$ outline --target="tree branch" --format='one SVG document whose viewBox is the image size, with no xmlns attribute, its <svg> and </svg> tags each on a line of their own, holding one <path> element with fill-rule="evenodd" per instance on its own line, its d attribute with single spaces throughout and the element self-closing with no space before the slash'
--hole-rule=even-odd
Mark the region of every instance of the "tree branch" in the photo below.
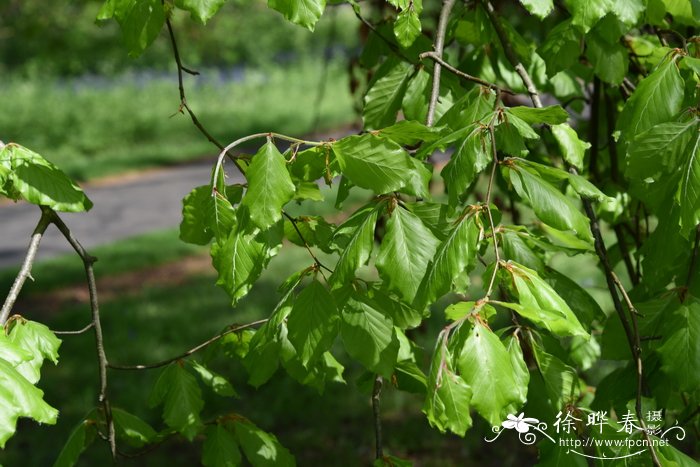
<svg viewBox="0 0 700 467">
<path fill-rule="evenodd" d="M 154 363 L 149 364 L 127 365 L 109 364 L 109 368 L 117 370 L 145 370 L 159 368 L 167 365 L 171 363 L 185 358 L 201 350 L 229 334 L 262 324 L 267 322 L 269 319 L 263 319 L 242 325 L 229 327 L 228 329 L 219 334 L 184 352 L 174 357 Z"/>
<path fill-rule="evenodd" d="M 456 0 L 444 0 L 442 9 L 439 18 L 434 45 L 434 58 L 441 60 L 435 61 L 433 71 L 432 88 L 426 123 L 429 127 L 433 125 L 436 108 L 440 92 L 440 85 L 443 49 L 449 17 Z"/>
<path fill-rule="evenodd" d="M 380 400 L 381 391 L 383 383 L 382 376 L 380 375 L 376 375 L 374 383 L 371 401 L 372 401 L 373 416 L 374 420 L 375 442 L 375 459 L 383 459 L 383 454 L 382 427 L 381 421 Z"/>
<path fill-rule="evenodd" d="M 82 334 L 86 332 L 94 327 L 94 322 L 91 322 L 83 328 L 79 330 L 73 331 L 56 331 L 52 330 L 53 333 L 57 335 L 78 335 Z"/>
<path fill-rule="evenodd" d="M 506 57 L 522 80 L 535 107 L 541 108 L 542 105 L 539 94 L 535 85 L 513 48 L 501 23 L 496 11 L 490 1 L 486 0 L 481 0 L 481 2 L 499 38 L 504 50 Z"/>
<path fill-rule="evenodd" d="M 92 326 L 95 331 L 95 343 L 97 352 L 100 389 L 98 399 L 103 408 L 107 429 L 107 437 L 113 459 L 116 458 L 117 453 L 115 432 L 110 403 L 108 396 L 108 386 L 107 371 L 108 361 L 105 353 L 99 309 L 96 283 L 94 275 L 93 264 L 98 260 L 87 252 L 54 210 L 43 206 L 41 211 L 50 217 L 51 222 L 55 225 L 82 260 L 86 274 L 92 315 Z"/>
<path fill-rule="evenodd" d="M 500 87 L 493 83 L 484 80 L 466 73 L 454 67 L 440 57 L 433 51 L 428 51 L 419 55 L 419 58 L 424 59 L 429 58 L 449 71 L 457 76 L 469 81 L 476 83 L 502 93 L 515 94 L 511 91 Z"/>
<path fill-rule="evenodd" d="M 0 312 L 0 325 L 4 325 L 8 318 L 23 286 L 27 278 L 31 276 L 31 271 L 41 239 L 51 221 L 51 217 L 43 211 L 41 216 L 33 232 L 24 261 L 18 274 L 13 283 Z"/>
</svg>

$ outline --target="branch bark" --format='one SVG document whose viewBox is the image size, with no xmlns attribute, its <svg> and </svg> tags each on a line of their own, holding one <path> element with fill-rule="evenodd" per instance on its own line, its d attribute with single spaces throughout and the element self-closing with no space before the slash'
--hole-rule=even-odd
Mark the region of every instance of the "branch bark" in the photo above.
<svg viewBox="0 0 700 467">
<path fill-rule="evenodd" d="M 23 286 L 27 278 L 31 276 L 31 271 L 42 237 L 51 221 L 51 217 L 43 211 L 37 225 L 33 232 L 27 251 L 26 255 L 20 270 L 14 281 L 12 286 L 0 311 L 0 325 L 4 325 L 8 318 Z"/>
<path fill-rule="evenodd" d="M 433 71 L 432 88 L 427 117 L 426 126 L 433 126 L 437 102 L 439 98 L 441 73 L 442 61 L 442 57 L 446 32 L 450 14 L 455 3 L 455 0 L 444 0 L 442 9 L 440 15 L 434 45 L 434 56 L 432 57 L 435 61 Z"/>
<path fill-rule="evenodd" d="M 466 73 L 454 67 L 444 60 L 433 51 L 428 51 L 420 54 L 419 58 L 424 59 L 428 58 L 436 62 L 436 66 L 439 64 L 447 70 L 459 77 L 464 79 L 481 85 L 502 93 L 513 94 L 513 92 L 507 89 L 499 87 L 495 84 Z"/>
</svg>

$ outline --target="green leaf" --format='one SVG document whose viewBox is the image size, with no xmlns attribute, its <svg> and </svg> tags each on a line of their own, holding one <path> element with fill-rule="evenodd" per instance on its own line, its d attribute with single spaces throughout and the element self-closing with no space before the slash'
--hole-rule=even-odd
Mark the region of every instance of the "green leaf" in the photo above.
<svg viewBox="0 0 700 467">
<path fill-rule="evenodd" d="M 449 430 L 462 437 L 472 424 L 469 405 L 472 395 L 472 391 L 465 381 L 453 371 L 451 360 L 446 347 L 443 343 L 441 334 L 438 339 L 436 348 L 430 368 L 426 398 L 423 408 L 430 424 L 444 433 Z"/>
<path fill-rule="evenodd" d="M 28 381 L 13 367 L 4 360 L 0 359 L 0 448 L 4 448 L 7 441 L 15 432 L 17 419 L 21 417 L 32 418 L 38 422 L 52 425 L 56 423 L 58 411 L 46 403 L 43 399 L 43 392 Z"/>
<path fill-rule="evenodd" d="M 202 428 L 200 413 L 204 405 L 200 389 L 194 376 L 182 367 L 178 361 L 167 366 L 161 373 L 155 385 L 149 398 L 149 405 L 153 407 L 163 404 L 163 419 L 168 426 L 176 430 L 191 442 Z"/>
<path fill-rule="evenodd" d="M 213 236 L 213 232 L 207 228 L 207 208 L 212 201 L 212 190 L 210 185 L 203 185 L 195 188 L 187 195 L 183 198 L 182 219 L 179 232 L 179 238 L 184 242 L 201 245 L 205 245 L 209 243 Z"/>
<path fill-rule="evenodd" d="M 539 370 L 539 374 L 543 379 L 547 396 L 554 411 L 560 410 L 564 411 L 567 404 L 577 400 L 578 394 L 578 377 L 574 369 L 556 357 L 546 352 L 539 343 L 531 340 L 531 346 Z"/>
<path fill-rule="evenodd" d="M 72 212 L 88 211 L 93 204 L 76 184 L 64 173 L 53 164 L 38 154 L 22 146 L 10 142 L 0 152 L 0 165 L 10 171 L 2 177 L 6 178 L 4 189 L 14 199 L 22 199 L 37 205 L 47 206 L 57 211 Z M 10 190 L 7 189 L 8 181 L 10 185 Z"/>
<path fill-rule="evenodd" d="M 349 231 L 347 241 L 341 245 L 342 253 L 329 280 L 334 288 L 347 284 L 354 276 L 356 271 L 369 260 L 374 242 L 374 232 L 380 205 L 369 204 L 358 210 L 344 223 L 337 229 L 334 238 L 336 242 L 345 237 L 344 233 Z"/>
<path fill-rule="evenodd" d="M 253 157 L 249 167 L 246 171 L 246 177 L 248 181 L 248 188 L 241 202 L 241 207 L 247 208 L 250 218 L 260 229 L 265 230 L 281 219 L 282 207 L 294 197 L 295 188 L 286 166 L 286 160 L 273 143 L 269 140 Z"/>
<path fill-rule="evenodd" d="M 394 331 L 392 319 L 376 307 L 376 302 L 367 299 L 361 294 L 354 294 L 352 298 L 348 301 L 342 311 L 342 317 L 340 325 L 340 332 L 345 348 L 350 356 L 364 365 L 369 370 L 387 377 L 391 377 L 399 349 L 399 342 Z"/>
<path fill-rule="evenodd" d="M 457 149 L 443 169 L 441 175 L 446 185 L 451 205 L 457 205 L 459 200 L 459 196 L 463 194 L 475 179 L 479 173 L 485 169 L 491 161 L 491 139 L 488 131 L 480 126 L 474 126 L 473 129 Z"/>
<path fill-rule="evenodd" d="M 627 100 L 624 107 L 617 120 L 617 129 L 621 131 L 624 141 L 629 142 L 637 135 L 656 125 L 670 121 L 681 111 L 684 92 L 683 82 L 674 59 L 669 59 L 640 82 L 632 96 Z"/>
<path fill-rule="evenodd" d="M 594 28 L 586 37 L 586 56 L 593 65 L 594 73 L 604 82 L 617 86 L 621 84 L 627 74 L 629 63 L 629 58 L 627 49 L 618 42 L 610 44 L 598 31 L 599 28 Z"/>
<path fill-rule="evenodd" d="M 433 260 L 429 263 L 414 300 L 414 305 L 417 309 L 422 310 L 446 293 L 451 290 L 453 282 L 460 274 L 473 267 L 476 257 L 476 252 L 480 229 L 473 212 L 461 216 L 454 226 L 445 240 L 438 246 Z"/>
<path fill-rule="evenodd" d="M 437 126 L 445 125 L 455 131 L 471 125 L 478 122 L 484 122 L 490 119 L 493 114 L 495 95 L 492 90 L 481 87 L 477 87 L 468 92 L 452 105 L 437 122 Z"/>
<path fill-rule="evenodd" d="M 619 20 L 627 25 L 631 26 L 637 23 L 647 7 L 647 1 L 643 0 L 628 0 L 620 2 L 612 2 L 611 10 Z"/>
<path fill-rule="evenodd" d="M 590 337 L 565 301 L 534 271 L 509 260 L 505 267 L 512 278 L 513 284 L 517 292 L 520 306 L 510 303 L 499 303 L 514 310 L 524 317 L 558 335 L 580 336 L 585 338 Z"/>
<path fill-rule="evenodd" d="M 362 115 L 365 129 L 379 129 L 392 125 L 396 120 L 397 113 L 400 108 L 405 90 L 407 81 L 412 69 L 408 63 L 397 60 L 387 60 L 376 72 L 377 77 L 365 95 Z"/>
<path fill-rule="evenodd" d="M 674 388 L 681 390 L 693 391 L 700 387 L 700 301 L 693 298 L 688 300 L 667 318 L 667 321 L 663 324 L 661 345 L 657 350 L 661 358 L 663 372 L 669 376 L 674 382 Z"/>
<path fill-rule="evenodd" d="M 217 394 L 221 396 L 232 396 L 237 397 L 237 394 L 230 382 L 227 379 L 198 362 L 194 361 L 191 361 L 191 366 L 200 377 L 205 384 L 209 387 Z"/>
<path fill-rule="evenodd" d="M 463 379 L 471 388 L 472 392 L 471 405 L 492 425 L 500 425 L 507 415 L 514 413 L 521 408 L 526 399 L 527 379 L 523 380 L 522 368 L 524 361 L 513 368 L 513 358 L 501 341 L 489 328 L 483 325 L 480 321 L 476 320 L 458 356 L 458 368 Z"/>
<path fill-rule="evenodd" d="M 553 0 L 520 0 L 520 3 L 532 14 L 542 19 L 543 19 L 551 13 L 554 7 Z"/>
<path fill-rule="evenodd" d="M 252 233 L 242 231 L 240 225 L 236 228 L 221 242 L 213 243 L 211 249 L 212 262 L 218 273 L 217 285 L 223 288 L 230 296 L 233 304 L 246 295 L 269 261 L 269 259 L 277 253 L 281 242 L 281 229 L 281 223 L 264 232 Z"/>
<path fill-rule="evenodd" d="M 685 122 L 673 122 L 658 124 L 639 134 L 632 142 L 627 151 L 625 175 L 630 178 L 642 180 L 650 178 L 660 180 L 660 175 L 674 173 L 683 163 L 682 156 L 696 133 L 700 122 L 696 119 L 691 119 Z"/>
<path fill-rule="evenodd" d="M 313 32 L 316 23 L 322 15 L 326 4 L 326 0 L 268 0 L 268 6 L 273 9 L 281 13 L 286 19 Z"/>
<path fill-rule="evenodd" d="M 394 25 L 394 34 L 400 45 L 405 48 L 410 47 L 421 33 L 421 24 L 419 16 L 413 7 L 409 7 L 400 13 L 397 18 Z"/>
<path fill-rule="evenodd" d="M 141 447 L 154 441 L 157 435 L 156 431 L 147 423 L 140 418 L 125 411 L 119 408 L 112 407 L 112 414 L 117 435 L 119 437 L 126 440 L 128 444 L 134 447 Z"/>
<path fill-rule="evenodd" d="M 234 424 L 235 428 L 235 436 L 246 457 L 253 467 L 292 467 L 296 465 L 294 458 L 287 449 L 282 446 L 275 436 L 260 429 L 249 421 L 236 420 Z"/>
<path fill-rule="evenodd" d="M 24 349 L 9 339 L 5 332 L 0 332 L 0 359 L 3 359 L 14 367 L 16 367 L 24 362 L 28 362 L 34 359 L 34 354 L 32 351 Z"/>
<path fill-rule="evenodd" d="M 541 221 L 559 230 L 573 230 L 578 238 L 592 243 L 592 236 L 590 231 L 588 218 L 583 215 L 574 205 L 571 200 L 543 179 L 525 170 L 519 169 L 515 166 L 508 166 L 509 170 L 510 180 L 519 196 L 527 200 L 537 216 Z"/>
<path fill-rule="evenodd" d="M 543 259 L 535 253 L 525 239 L 530 237 L 527 232 L 521 232 L 508 229 L 501 230 L 501 237 L 499 243 L 503 250 L 504 256 L 518 263 L 535 270 L 544 270 L 545 266 Z"/>
<path fill-rule="evenodd" d="M 364 134 L 344 138 L 334 143 L 332 147 L 344 175 L 357 186 L 372 190 L 376 193 L 380 194 L 399 191 L 407 185 L 407 181 L 414 178 L 422 179 L 420 170 L 405 150 L 396 143 L 388 139 L 369 134 Z M 427 195 L 427 185 L 421 191 L 420 195 Z"/>
<path fill-rule="evenodd" d="M 364 300 L 372 304 L 371 306 L 385 313 L 390 316 L 395 326 L 401 329 L 414 328 L 420 325 L 425 316 L 420 312 L 411 306 L 403 302 L 396 299 L 382 290 L 371 289 Z"/>
<path fill-rule="evenodd" d="M 190 12 L 192 18 L 197 20 L 204 24 L 215 15 L 218 11 L 226 2 L 226 0 L 175 0 L 175 5 L 179 8 Z"/>
<path fill-rule="evenodd" d="M 402 120 L 390 126 L 377 131 L 379 135 L 390 139 L 399 145 L 412 146 L 422 142 L 429 142 L 438 139 L 444 130 L 442 127 L 428 127 L 422 123 L 414 120 Z"/>
<path fill-rule="evenodd" d="M 508 108 L 508 113 L 516 116 L 530 125 L 544 123 L 552 125 L 561 124 L 567 121 L 569 116 L 567 111 L 563 109 L 559 104 L 546 107 L 538 108 L 522 106 Z"/>
<path fill-rule="evenodd" d="M 689 144 L 685 163 L 682 168 L 681 177 L 681 183 L 679 188 L 678 197 L 679 203 L 681 207 L 681 222 L 682 232 L 688 232 L 700 223 L 700 132 L 696 131 L 693 139 Z"/>
<path fill-rule="evenodd" d="M 565 0 L 564 4 L 573 17 L 572 24 L 581 28 L 586 33 L 591 28 L 612 9 L 613 0 Z"/>
<path fill-rule="evenodd" d="M 566 123 L 551 126 L 552 133 L 558 144 L 558 146 L 564 160 L 575 167 L 579 170 L 583 170 L 583 163 L 585 151 L 592 145 L 581 140 L 575 130 Z"/>
<path fill-rule="evenodd" d="M 75 465 L 82 453 L 92 442 L 95 438 L 95 425 L 93 421 L 89 420 L 83 420 L 73 429 L 54 464 L 53 467 L 71 467 Z"/>
<path fill-rule="evenodd" d="M 299 246 L 305 246 L 305 242 L 310 246 L 316 246 L 325 252 L 330 253 L 329 243 L 333 235 L 334 226 L 330 224 L 321 216 L 301 216 L 295 218 L 296 229 L 292 222 L 285 218 L 284 227 L 285 237 L 291 242 Z"/>
<path fill-rule="evenodd" d="M 19 319 L 14 322 L 7 339 L 13 344 L 31 355 L 31 359 L 21 362 L 14 368 L 31 383 L 34 384 L 40 380 L 40 372 L 44 359 L 49 359 L 56 365 L 58 361 L 58 352 L 61 342 L 49 328 L 41 323 Z"/>
<path fill-rule="evenodd" d="M 390 290 L 396 290 L 407 303 L 412 303 L 425 273 L 426 268 L 433 256 L 439 242 L 417 216 L 398 205 L 392 212 L 386 225 L 386 232 L 379 250 L 376 262 L 376 267 Z"/>
<path fill-rule="evenodd" d="M 570 307 L 576 314 L 580 322 L 589 328 L 595 320 L 602 324 L 605 320 L 605 314 L 598 303 L 584 288 L 567 276 L 553 269 L 549 268 L 544 278 L 547 282 Z"/>
<path fill-rule="evenodd" d="M 236 438 L 233 433 L 227 430 L 224 426 L 218 424 L 214 426 L 208 427 L 205 433 L 206 438 L 203 445 L 202 458 L 202 464 L 207 467 L 236 467 L 241 465 L 242 459 Z"/>
<path fill-rule="evenodd" d="M 581 52 L 581 38 L 576 28 L 572 27 L 570 19 L 561 22 L 554 27 L 548 34 L 544 42 L 536 52 L 544 59 L 546 65 L 547 75 L 551 77 L 564 70 L 568 70 L 576 63 Z"/>
<path fill-rule="evenodd" d="M 102 20 L 114 17 L 120 25 L 123 37 L 130 56 L 137 57 L 152 43 L 159 34 L 165 22 L 165 12 L 163 3 L 158 0 L 109 0 L 103 6 L 98 14 L 98 19 Z"/>
<path fill-rule="evenodd" d="M 307 367 L 331 347 L 338 331 L 338 312 L 333 298 L 325 287 L 315 279 L 296 297 L 293 307 L 288 319 L 289 340 L 293 345 L 303 365 Z"/>
</svg>

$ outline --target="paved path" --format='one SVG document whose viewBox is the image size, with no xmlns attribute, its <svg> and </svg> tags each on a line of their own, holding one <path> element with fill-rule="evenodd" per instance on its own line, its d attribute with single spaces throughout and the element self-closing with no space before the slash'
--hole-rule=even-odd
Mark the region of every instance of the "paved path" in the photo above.
<svg viewBox="0 0 700 467">
<path fill-rule="evenodd" d="M 169 228 L 179 225 L 181 218 L 181 199 L 196 186 L 209 183 L 212 161 L 151 171 L 120 181 L 88 185 L 83 188 L 95 205 L 89 213 L 62 213 L 62 217 L 80 241 L 88 250 L 94 246 L 159 229 Z M 21 202 L 0 205 L 0 269 L 20 264 L 24 257 L 30 236 L 39 218 L 39 210 L 36 206 Z M 42 259 L 73 251 L 54 226 L 50 226 L 42 240 L 37 258 Z M 235 174 L 228 167 L 231 176 Z"/>
</svg>

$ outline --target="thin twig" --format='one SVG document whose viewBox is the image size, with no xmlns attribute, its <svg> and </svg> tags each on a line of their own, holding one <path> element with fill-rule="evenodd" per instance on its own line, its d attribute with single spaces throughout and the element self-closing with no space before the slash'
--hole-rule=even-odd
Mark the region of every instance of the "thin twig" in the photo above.
<svg viewBox="0 0 700 467">
<path fill-rule="evenodd" d="M 484 300 L 488 300 L 492 293 L 495 280 L 500 264 L 500 255 L 498 245 L 496 230 L 490 206 L 493 185 L 497 168 L 499 164 L 497 153 L 494 124 L 494 120 L 493 118 L 489 124 L 488 129 L 491 141 L 492 163 L 492 169 L 489 178 L 485 202 L 487 215 L 492 233 L 492 237 L 494 245 L 495 259 L 495 263 L 494 268 Z"/>
<path fill-rule="evenodd" d="M 93 327 L 95 331 L 95 342 L 98 360 L 100 389 L 98 399 L 103 408 L 107 430 L 107 436 L 113 460 L 117 453 L 115 432 L 110 403 L 108 396 L 108 386 L 107 371 L 108 361 L 105 352 L 101 324 L 93 264 L 97 259 L 88 253 L 55 211 L 42 206 L 43 212 L 50 216 L 50 220 L 58 229 L 82 260 L 86 274 L 90 299 Z"/>
<path fill-rule="evenodd" d="M 591 100 L 589 133 L 588 138 L 591 145 L 589 155 L 590 153 L 589 164 L 589 172 L 592 179 L 596 181 L 599 177 L 597 166 L 599 151 L 599 122 L 600 114 L 599 110 L 600 106 L 601 82 L 599 78 L 595 75 L 593 83 L 593 92 Z"/>
<path fill-rule="evenodd" d="M 513 94 L 513 91 L 503 88 L 502 88 L 495 84 L 466 73 L 454 67 L 435 54 L 437 52 L 431 51 L 420 54 L 419 58 L 424 59 L 428 58 L 434 61 L 455 75 L 464 79 L 481 85 L 502 93 Z"/>
<path fill-rule="evenodd" d="M 440 14 L 434 43 L 433 47 L 434 51 L 434 59 L 440 59 L 440 61 L 436 60 L 433 67 L 432 88 L 429 104 L 426 122 L 426 126 L 433 126 L 435 114 L 440 92 L 440 87 L 442 60 L 445 39 L 449 17 L 456 0 L 444 0 Z"/>
<path fill-rule="evenodd" d="M 375 440 L 375 455 L 376 459 L 383 459 L 383 453 L 382 430 L 380 404 L 380 399 L 383 382 L 382 375 L 376 375 L 373 388 L 371 401 L 372 401 L 373 416 L 374 420 Z"/>
<path fill-rule="evenodd" d="M 365 18 L 362 15 L 358 5 L 357 7 L 353 6 L 353 10 L 355 15 L 365 26 L 379 37 L 382 41 L 386 43 L 390 50 L 396 55 L 405 61 L 410 63 L 415 64 L 412 59 L 405 55 L 397 45 L 391 40 L 386 37 L 370 22 Z"/>
<path fill-rule="evenodd" d="M 262 324 L 266 323 L 269 319 L 264 319 L 237 326 L 233 326 L 219 334 L 212 337 L 198 345 L 174 357 L 154 363 L 149 364 L 127 365 L 109 364 L 109 368 L 117 370 L 143 370 L 159 368 L 167 365 L 171 363 L 185 358 L 201 350 L 229 334 L 233 333 Z"/>
<path fill-rule="evenodd" d="M 3 325 L 7 320 L 23 286 L 27 278 L 31 276 L 31 271 L 41 239 L 51 221 L 50 216 L 43 211 L 41 216 L 33 232 L 24 261 L 18 274 L 16 277 L 0 312 L 0 325 Z"/>
<path fill-rule="evenodd" d="M 83 328 L 79 330 L 73 331 L 51 331 L 55 334 L 58 335 L 78 335 L 82 334 L 86 332 L 94 327 L 94 322 L 91 322 Z"/>
<path fill-rule="evenodd" d="M 624 237 L 624 232 L 620 223 L 613 226 L 622 258 L 631 281 L 633 285 L 637 285 L 639 282 L 639 277 L 637 272 L 632 262 L 631 255 Z"/>
<path fill-rule="evenodd" d="M 332 274 L 334 271 L 323 264 L 312 251 L 308 243 L 300 230 L 297 225 L 297 219 L 293 217 L 286 212 L 283 211 L 283 215 L 289 220 L 308 252 L 314 261 L 325 280 L 327 281 L 326 277 L 323 273 L 322 269 L 324 269 Z"/>
<path fill-rule="evenodd" d="M 499 38 L 505 53 L 506 57 L 514 68 L 516 72 L 520 77 L 535 107 L 541 108 L 542 105 L 539 94 L 533 81 L 519 58 L 515 52 L 511 44 L 496 12 L 490 1 L 486 0 L 480 0 L 483 5 L 490 20 Z"/>
</svg>

